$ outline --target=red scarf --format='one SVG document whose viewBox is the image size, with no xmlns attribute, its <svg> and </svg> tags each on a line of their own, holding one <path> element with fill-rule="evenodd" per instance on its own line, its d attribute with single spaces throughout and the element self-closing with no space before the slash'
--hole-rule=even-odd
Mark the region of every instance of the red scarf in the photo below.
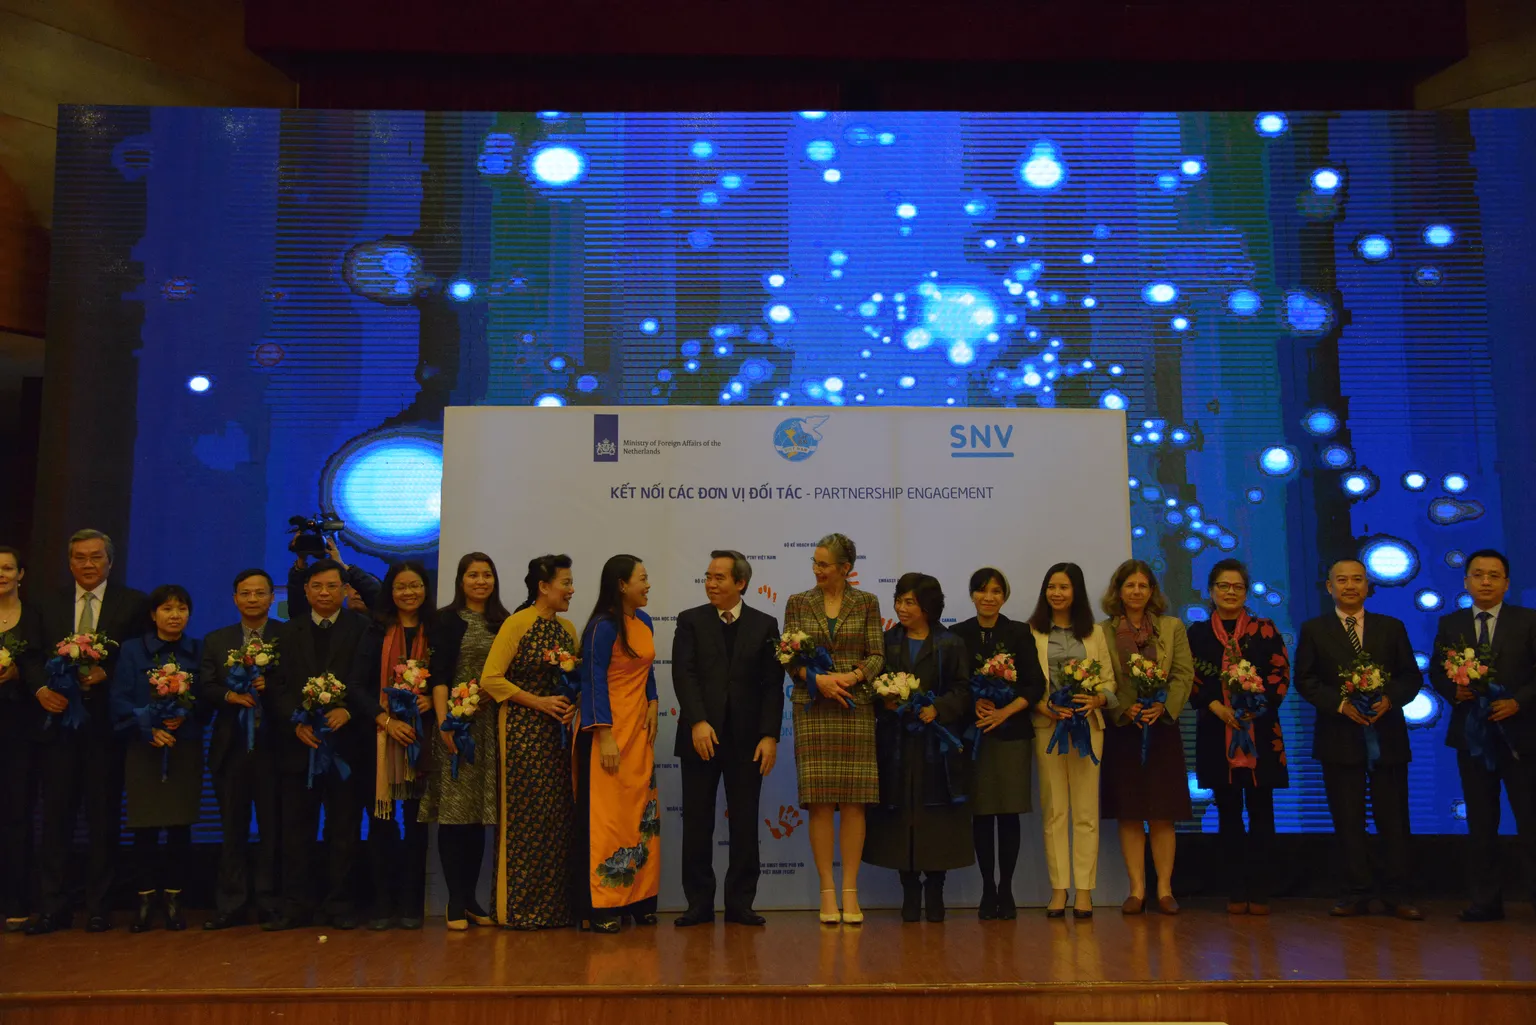
<svg viewBox="0 0 1536 1025">
<path fill-rule="evenodd" d="M 407 762 L 405 746 L 392 742 L 383 727 L 377 727 L 376 739 L 375 818 L 392 820 L 394 802 L 397 793 L 404 792 L 404 785 L 416 779 L 416 770 Z M 394 667 L 406 658 L 424 662 L 428 656 L 425 624 L 419 625 L 408 654 L 406 654 L 405 630 L 397 621 L 386 631 L 381 654 L 379 703 L 386 711 L 389 706 L 385 689 L 394 686 Z M 424 746 L 427 740 L 418 738 Z"/>
<path fill-rule="evenodd" d="M 1213 612 L 1210 622 L 1214 636 L 1222 648 L 1221 671 L 1223 675 L 1230 668 L 1232 653 L 1240 651 L 1231 643 L 1232 639 L 1244 636 L 1250 623 L 1249 611 L 1244 607 L 1237 618 L 1232 634 L 1228 635 L 1219 613 Z M 1256 770 L 1257 764 L 1255 743 L 1255 754 L 1246 754 L 1239 750 L 1227 759 L 1229 763 L 1229 783 L 1236 768 L 1246 768 L 1253 772 L 1255 784 L 1257 780 Z M 1225 725 L 1225 750 L 1232 750 L 1233 726 Z M 1222 702 L 1230 708 L 1231 704 L 1225 683 L 1221 683 Z M 1252 730 L 1251 723 L 1241 728 Z"/>
</svg>

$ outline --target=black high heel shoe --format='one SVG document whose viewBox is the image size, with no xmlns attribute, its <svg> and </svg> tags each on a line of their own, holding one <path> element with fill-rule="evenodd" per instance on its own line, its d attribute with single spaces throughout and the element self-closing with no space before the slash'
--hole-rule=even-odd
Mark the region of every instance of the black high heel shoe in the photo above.
<svg viewBox="0 0 1536 1025">
<path fill-rule="evenodd" d="M 978 907 L 978 919 L 982 921 L 990 921 L 999 918 L 997 894 L 995 887 L 991 885 L 985 885 Z"/>
<path fill-rule="evenodd" d="M 1015 920 L 1017 916 L 1017 907 L 1011 891 L 1005 890 L 999 892 L 995 905 L 997 919 L 1007 921 Z"/>
<path fill-rule="evenodd" d="M 618 934 L 621 928 L 619 916 L 602 916 L 589 919 L 583 919 L 580 924 L 580 932 L 595 932 L 609 935 Z"/>
</svg>

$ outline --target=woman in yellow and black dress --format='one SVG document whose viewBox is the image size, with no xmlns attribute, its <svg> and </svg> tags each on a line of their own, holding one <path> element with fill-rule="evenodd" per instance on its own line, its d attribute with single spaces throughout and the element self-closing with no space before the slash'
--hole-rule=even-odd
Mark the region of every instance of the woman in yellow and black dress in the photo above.
<svg viewBox="0 0 1536 1025">
<path fill-rule="evenodd" d="M 548 650 L 577 651 L 577 639 L 573 625 L 558 614 L 567 611 L 575 592 L 569 555 L 546 555 L 530 561 L 527 579 L 530 600 L 502 624 L 485 663 L 480 683 L 487 696 L 499 703 L 501 825 L 498 833 L 494 916 L 503 926 L 523 930 L 563 927 L 573 924 L 571 862 L 574 814 L 571 760 L 563 738 L 576 708 L 560 691 L 559 676 L 545 658 Z"/>
</svg>

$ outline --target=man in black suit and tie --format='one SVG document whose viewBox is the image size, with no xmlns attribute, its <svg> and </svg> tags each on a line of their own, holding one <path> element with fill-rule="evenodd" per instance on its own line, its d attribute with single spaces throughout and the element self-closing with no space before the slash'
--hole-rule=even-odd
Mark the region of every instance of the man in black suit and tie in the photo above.
<svg viewBox="0 0 1536 1025">
<path fill-rule="evenodd" d="M 1536 891 L 1536 752 L 1536 611 L 1503 603 L 1509 586 L 1508 558 L 1495 550 L 1480 550 L 1466 559 L 1464 582 L 1474 606 L 1441 617 L 1430 659 L 1430 682 L 1453 707 L 1445 744 L 1456 749 L 1459 773 L 1462 782 L 1470 844 L 1468 870 L 1470 905 L 1459 914 L 1461 921 L 1480 922 L 1504 919 L 1498 856 L 1501 782 L 1507 792 L 1526 862 L 1523 868 L 1536 896 Z M 1501 725 L 1486 729 L 1486 748 L 1475 757 L 1470 750 L 1465 726 L 1478 698 L 1472 689 L 1449 680 L 1444 665 L 1447 649 L 1474 648 L 1493 671 L 1492 681 L 1505 690 L 1506 697 L 1492 702 L 1487 720 Z"/>
<path fill-rule="evenodd" d="M 704 581 L 708 604 L 684 611 L 677 619 L 673 649 L 673 681 L 680 707 L 675 749 L 681 763 L 683 809 L 682 878 L 688 910 L 674 921 L 679 928 L 713 922 L 716 883 L 713 856 L 716 794 L 723 777 L 729 818 L 729 860 L 724 889 L 725 920 L 739 924 L 761 926 L 766 920 L 752 910 L 759 874 L 758 812 L 761 784 L 775 764 L 784 702 L 784 671 L 774 652 L 779 629 L 775 617 L 744 605 L 743 594 L 753 574 L 749 562 L 739 551 L 713 550 Z"/>
<path fill-rule="evenodd" d="M 274 710 L 281 824 L 281 885 L 284 901 L 283 914 L 262 924 L 265 931 L 279 931 L 306 925 L 316 911 L 308 864 L 323 804 L 327 853 L 326 891 L 320 909 L 333 927 L 347 931 L 356 927 L 351 880 L 365 801 L 372 793 L 364 788 L 372 773 L 374 727 L 358 710 L 359 684 L 352 677 L 357 650 L 369 627 L 367 618 L 343 607 L 344 584 L 342 566 L 329 558 L 308 565 L 303 588 L 303 615 L 296 612 L 276 635 L 281 657 L 271 699 Z M 347 687 L 343 706 L 326 713 L 336 753 L 352 768 L 346 781 L 335 768 L 308 784 L 309 753 L 319 742 L 311 726 L 291 724 L 292 715 L 301 705 L 305 681 L 330 672 Z"/>
<path fill-rule="evenodd" d="M 1409 838 L 1408 767 L 1412 757 L 1402 708 L 1416 697 L 1423 683 L 1404 624 L 1397 619 L 1363 610 L 1369 587 L 1365 566 L 1356 559 L 1343 559 L 1330 566 L 1327 585 L 1334 609 L 1302 625 L 1295 664 L 1295 677 L 1301 693 L 1316 709 L 1313 755 L 1321 764 L 1330 813 L 1343 849 L 1349 892 L 1330 912 L 1339 918 L 1368 914 L 1374 885 L 1366 831 L 1366 796 L 1386 858 L 1381 897 L 1388 913 L 1405 920 L 1422 920 L 1421 912 L 1405 899 L 1409 882 L 1408 842 Z M 1359 712 L 1343 693 L 1343 678 L 1362 655 L 1380 666 L 1386 690 L 1367 715 Z M 1375 766 L 1368 765 L 1366 727 L 1374 729 L 1381 753 Z"/>
<path fill-rule="evenodd" d="M 88 836 L 88 854 L 84 897 L 88 932 L 103 932 L 111 928 L 110 896 L 121 825 L 124 749 L 113 723 L 108 692 L 119 649 L 113 646 L 104 664 L 79 675 L 87 719 L 79 729 L 65 729 L 56 715 L 69 707 L 66 697 L 44 684 L 35 691 L 38 703 L 45 713 L 40 750 L 43 830 L 40 847 L 40 912 L 25 925 L 27 935 L 42 935 L 73 925 L 66 873 L 78 813 L 83 810 Z M 43 609 L 47 645 L 76 633 L 102 633 L 119 645 L 149 628 L 147 597 L 138 591 L 108 583 L 116 552 L 110 538 L 98 530 L 81 530 L 69 541 L 69 563 L 74 582 L 70 590 L 55 596 Z"/>
<path fill-rule="evenodd" d="M 263 922 L 278 916 L 277 861 L 279 828 L 278 781 L 274 752 L 276 729 L 272 689 L 267 686 L 268 671 L 262 670 L 253 681 L 255 693 L 237 693 L 228 686 L 226 660 L 231 651 L 244 648 L 254 640 L 272 641 L 283 624 L 268 618 L 274 596 L 273 580 L 262 568 L 239 572 L 234 581 L 234 603 L 240 614 L 240 622 L 213 631 L 205 637 L 198 681 L 203 702 L 216 710 L 208 751 L 208 767 L 219 802 L 222 842 L 214 915 L 204 923 L 205 930 L 221 930 L 243 923 L 254 894 L 255 908 Z M 254 858 L 249 848 L 251 815 L 254 806 L 259 836 Z"/>
</svg>

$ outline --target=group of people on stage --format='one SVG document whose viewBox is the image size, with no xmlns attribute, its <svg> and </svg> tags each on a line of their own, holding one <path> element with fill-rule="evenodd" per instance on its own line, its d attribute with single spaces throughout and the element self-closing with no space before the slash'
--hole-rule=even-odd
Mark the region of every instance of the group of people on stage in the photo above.
<svg viewBox="0 0 1536 1025">
<path fill-rule="evenodd" d="M 232 582 L 238 621 L 199 640 L 186 635 L 194 597 L 171 583 L 147 595 L 111 582 L 112 540 L 86 529 L 68 544 L 73 589 L 39 603 L 22 596 L 23 556 L 0 546 L 0 876 L 7 927 L 38 936 L 73 925 L 73 885 L 82 882 L 87 930 L 108 930 L 125 794 L 138 901 L 129 929 L 186 928 L 182 894 L 206 766 L 219 801 L 223 844 L 211 931 L 259 920 L 270 931 L 323 921 L 338 929 L 423 926 L 429 825 L 436 822 L 449 930 L 476 924 L 618 932 L 625 921 L 654 926 L 660 875 L 660 808 L 654 754 L 659 722 L 647 566 L 632 554 L 607 559 L 582 630 L 566 618 L 576 589 L 570 557 L 550 554 L 529 561 L 522 605 L 509 613 L 493 559 L 475 551 L 457 561 L 452 602 L 437 610 L 424 565 L 394 563 L 381 581 L 343 562 L 336 548 L 289 571 L 287 623 L 271 619 L 275 583 L 263 569 L 244 570 Z M 1349 886 L 1334 915 L 1365 914 L 1377 895 L 1397 918 L 1420 919 L 1409 892 L 1406 707 L 1424 680 L 1402 622 L 1364 609 L 1370 588 L 1363 564 L 1344 558 L 1327 570 L 1333 610 L 1302 625 L 1293 664 L 1277 626 L 1249 610 L 1250 577 L 1242 561 L 1224 558 L 1209 573 L 1210 616 L 1188 627 L 1171 615 L 1152 567 L 1133 558 L 1115 570 L 1094 614 L 1089 586 L 1074 562 L 1050 566 L 1026 621 L 1003 616 L 1011 585 L 999 569 L 979 568 L 968 582 L 975 615 L 947 628 L 940 581 L 920 572 L 899 577 L 892 598 L 897 624 L 885 630 L 879 598 L 848 583 L 858 555 L 849 537 L 831 533 L 813 549 L 814 587 L 788 597 L 783 621 L 744 602 L 753 567 L 738 551 L 711 551 L 700 605 L 678 615 L 671 654 L 683 807 L 681 927 L 714 921 L 717 884 L 712 865 L 717 791 L 724 785 L 731 845 L 722 898 L 725 921 L 755 926 L 761 781 L 775 768 L 786 691 L 791 703 L 799 802 L 808 812 L 823 923 L 861 924 L 858 878 L 861 863 L 899 872 L 903 921 L 944 920 L 946 873 L 979 866 L 982 919 L 1015 919 L 1013 881 L 1037 772 L 1052 917 L 1092 917 L 1101 819 L 1115 820 L 1131 887 L 1121 911 L 1179 913 L 1172 891 L 1176 822 L 1193 816 L 1179 718 L 1196 709 L 1195 776 L 1215 796 L 1231 914 L 1269 914 L 1275 791 L 1289 784 L 1279 710 L 1293 682 L 1317 711 L 1314 740 Z M 1472 607 L 1442 617 L 1430 661 L 1431 683 L 1453 708 L 1446 742 L 1457 750 L 1471 837 L 1467 921 L 1503 917 L 1495 851 L 1503 786 L 1529 859 L 1536 833 L 1536 613 L 1507 604 L 1508 560 L 1487 549 L 1464 562 Z M 70 851 L 80 813 L 89 839 L 83 879 L 72 879 Z M 1367 798 L 1385 854 L 1379 886 L 1367 849 Z M 490 907 L 478 902 L 488 828 L 496 851 Z M 361 914 L 353 880 L 360 855 L 371 867 L 371 902 Z M 29 885 L 34 800 L 43 819 L 34 893 Z M 324 810 L 323 865 L 312 860 Z"/>
</svg>

